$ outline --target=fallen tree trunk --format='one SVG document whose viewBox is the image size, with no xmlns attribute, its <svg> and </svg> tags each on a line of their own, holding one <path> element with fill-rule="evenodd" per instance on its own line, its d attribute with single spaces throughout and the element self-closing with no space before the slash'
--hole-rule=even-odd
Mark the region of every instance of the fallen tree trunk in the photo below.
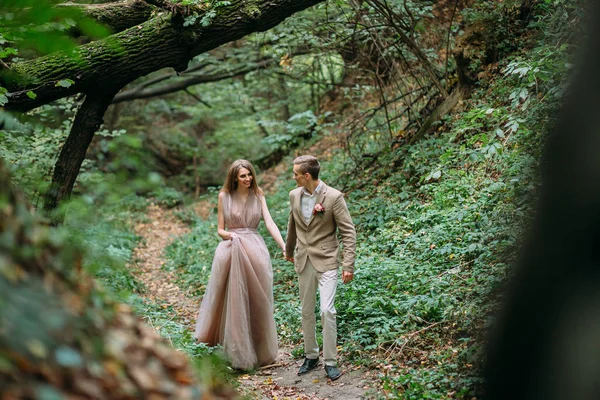
<svg viewBox="0 0 600 400">
<path fill-rule="evenodd" d="M 425 120 L 417 132 L 410 137 L 407 144 L 411 145 L 417 142 L 434 128 L 433 124 L 439 121 L 456 106 L 461 99 L 465 97 L 468 92 L 466 88 L 457 87 Z"/>
</svg>

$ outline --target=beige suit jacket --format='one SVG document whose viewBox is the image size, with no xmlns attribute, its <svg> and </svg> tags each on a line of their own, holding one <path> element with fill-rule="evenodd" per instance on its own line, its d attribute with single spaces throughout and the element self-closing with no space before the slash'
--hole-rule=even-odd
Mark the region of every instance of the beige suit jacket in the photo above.
<svg viewBox="0 0 600 400">
<path fill-rule="evenodd" d="M 313 214 L 307 225 L 302 214 L 301 203 L 302 186 L 290 191 L 290 214 L 288 224 L 286 247 L 286 254 L 294 256 L 295 270 L 299 273 L 303 271 L 308 257 L 317 271 L 322 272 L 339 268 L 339 242 L 337 236 L 339 230 L 343 247 L 342 270 L 354 272 L 356 240 L 356 231 L 342 193 L 335 189 L 328 186 L 323 182 L 322 187 L 316 198 L 316 204 L 320 203 L 324 206 L 325 212 Z"/>
</svg>

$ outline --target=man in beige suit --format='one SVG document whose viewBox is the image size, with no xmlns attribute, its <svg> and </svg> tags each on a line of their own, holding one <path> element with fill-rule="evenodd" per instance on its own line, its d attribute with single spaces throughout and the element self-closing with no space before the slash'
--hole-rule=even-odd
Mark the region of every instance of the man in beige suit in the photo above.
<svg viewBox="0 0 600 400">
<path fill-rule="evenodd" d="M 319 365 L 319 347 L 316 340 L 315 317 L 316 293 L 318 287 L 320 296 L 320 312 L 323 329 L 323 354 L 326 374 L 333 381 L 342 375 L 337 366 L 337 340 L 336 311 L 334 306 L 339 262 L 339 243 L 337 234 L 339 230 L 343 247 L 342 266 L 342 281 L 347 284 L 353 280 L 356 239 L 356 232 L 342 193 L 328 186 L 319 179 L 320 164 L 315 157 L 306 155 L 295 158 L 293 168 L 294 178 L 299 187 L 290 192 L 290 202 L 291 208 L 287 233 L 286 249 L 287 259 L 294 263 L 298 275 L 302 312 L 302 327 L 304 339 L 305 359 L 297 374 L 305 374 Z"/>
</svg>

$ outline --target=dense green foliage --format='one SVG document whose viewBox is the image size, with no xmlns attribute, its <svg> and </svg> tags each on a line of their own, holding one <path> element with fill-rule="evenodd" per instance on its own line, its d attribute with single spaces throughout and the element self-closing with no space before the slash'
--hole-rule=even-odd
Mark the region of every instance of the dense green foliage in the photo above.
<svg viewBox="0 0 600 400">
<path fill-rule="evenodd" d="M 433 135 L 411 146 L 383 150 L 374 166 L 357 165 L 343 150 L 335 150 L 324 164 L 324 180 L 346 190 L 349 205 L 359 231 L 358 268 L 356 279 L 351 285 L 339 287 L 337 303 L 340 339 L 346 361 L 366 364 L 382 370 L 381 378 L 386 396 L 413 399 L 476 396 L 481 390 L 480 368 L 482 361 L 481 348 L 491 313 L 497 305 L 497 294 L 508 273 L 530 219 L 538 181 L 536 171 L 545 132 L 551 125 L 563 91 L 569 46 L 539 35 L 522 42 L 522 51 L 510 51 L 498 64 L 499 75 L 478 87 L 473 93 Z M 193 233 L 170 247 L 171 268 L 181 270 L 181 285 L 196 287 L 200 295 L 208 279 L 216 229 L 214 216 L 207 221 L 197 219 Z M 297 290 L 292 266 L 274 258 L 277 330 L 282 341 L 298 346 L 296 355 L 301 356 Z M 293 185 L 286 170 L 267 197 L 276 221 L 283 230 L 287 221 L 287 192 Z M 555 15 L 544 15 L 535 24 L 544 26 L 544 18 L 552 21 Z M 203 201 L 215 201 L 216 193 L 209 193 Z M 272 241 L 268 241 L 275 256 L 276 250 Z"/>
<path fill-rule="evenodd" d="M 151 100 L 138 100 L 112 106 L 88 153 L 75 188 L 75 200 L 66 206 L 70 239 L 84 249 L 85 268 L 160 331 L 176 347 L 197 359 L 215 350 L 194 342 L 185 324 L 174 316 L 174 310 L 144 298 L 144 289 L 127 267 L 138 238 L 132 233 L 135 222 L 145 219 L 144 210 L 151 200 L 166 207 L 180 207 L 179 216 L 192 231 L 166 248 L 167 268 L 178 275 L 178 285 L 198 297 L 204 293 L 216 244 L 216 198 L 225 169 L 234 158 L 257 160 L 279 152 L 283 166 L 263 170 L 259 178 L 269 182 L 267 198 L 273 218 L 283 232 L 286 228 L 293 153 L 312 151 L 323 160 L 323 181 L 344 191 L 359 234 L 356 280 L 349 285 L 339 285 L 336 307 L 342 360 L 380 370 L 381 389 L 373 397 L 416 399 L 431 398 L 469 398 L 482 394 L 482 345 L 502 288 L 527 229 L 538 184 L 537 169 L 546 130 L 550 127 L 564 91 L 580 8 L 576 2 L 549 0 L 536 2 L 530 19 L 521 19 L 518 0 L 476 2 L 470 7 L 456 10 L 429 2 L 389 1 L 391 12 L 378 8 L 378 2 L 331 2 L 315 7 L 271 30 L 195 58 L 189 67 L 207 65 L 196 73 L 213 76 L 250 67 L 251 71 L 229 79 L 219 79 Z M 18 121 L 10 119 L 0 131 L 0 156 L 13 171 L 13 178 L 36 207 L 48 186 L 58 149 L 68 133 L 78 99 L 68 99 L 40 108 Z M 457 86 L 455 59 L 443 57 L 459 38 L 470 61 L 467 71 L 472 80 L 469 94 L 425 136 L 409 145 L 410 139 L 441 100 L 416 53 L 397 36 L 406 25 L 447 90 Z M 302 357 L 298 292 L 293 266 L 282 259 L 265 228 L 260 227 L 273 257 L 276 319 L 280 341 Z M 205 220 L 191 211 L 198 201 L 212 212 Z M 136 87 L 169 72 L 160 71 L 131 85 Z M 16 54 L 7 46 L 0 57 L 7 60 Z M 208 16 L 194 20 L 191 15 L 188 23 L 210 23 Z M 346 52 L 350 46 L 359 54 L 353 60 Z M 171 75 L 166 84 L 186 79 Z M 219 2 L 210 2 L 211 10 L 218 11 Z M 195 190 L 203 192 L 198 199 L 189 195 Z"/>
</svg>

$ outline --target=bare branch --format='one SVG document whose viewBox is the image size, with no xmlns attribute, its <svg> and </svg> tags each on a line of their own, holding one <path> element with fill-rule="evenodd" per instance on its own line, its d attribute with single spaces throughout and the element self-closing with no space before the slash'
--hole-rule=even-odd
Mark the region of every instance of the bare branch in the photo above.
<svg viewBox="0 0 600 400">
<path fill-rule="evenodd" d="M 223 73 L 208 75 L 199 75 L 166 85 L 150 89 L 140 90 L 137 88 L 119 93 L 113 100 L 113 104 L 138 99 L 150 98 L 177 92 L 188 88 L 195 85 L 206 83 L 215 82 L 240 76 L 256 70 L 263 69 L 275 63 L 276 59 L 269 59 L 244 68 L 241 68 L 234 71 Z"/>
<path fill-rule="evenodd" d="M 398 34 L 401 40 L 420 61 L 427 74 L 444 98 L 447 98 L 449 95 L 446 89 L 441 83 L 430 62 L 427 57 L 413 39 L 412 39 L 406 34 L 404 24 L 401 18 L 391 9 L 377 0 L 366 0 L 368 4 L 369 4 L 375 9 L 388 21 L 390 25 Z"/>
<path fill-rule="evenodd" d="M 209 108 L 211 108 L 213 107 L 197 95 L 193 93 L 190 92 L 189 89 L 185 89 L 184 92 L 202 104 Z"/>
<path fill-rule="evenodd" d="M 178 74 L 174 72 L 174 73 L 163 74 L 163 75 L 150 79 L 142 83 L 137 87 L 130 90 L 135 91 L 139 91 L 145 88 L 169 79 L 179 76 L 189 75 L 193 72 L 201 70 L 211 65 L 210 63 L 202 63 L 188 69 Z"/>
</svg>

